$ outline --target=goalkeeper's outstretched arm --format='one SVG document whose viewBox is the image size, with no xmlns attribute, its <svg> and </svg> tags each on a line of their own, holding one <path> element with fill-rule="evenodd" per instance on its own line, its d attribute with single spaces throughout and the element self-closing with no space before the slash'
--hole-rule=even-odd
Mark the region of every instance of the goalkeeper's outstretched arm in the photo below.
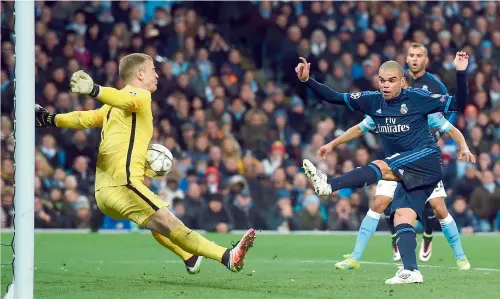
<svg viewBox="0 0 500 299">
<path fill-rule="evenodd" d="M 148 98 L 147 91 L 142 94 L 135 94 L 109 87 L 103 87 L 95 84 L 90 76 L 83 71 L 79 70 L 73 74 L 71 80 L 70 85 L 72 92 L 89 95 L 96 98 L 103 103 L 110 106 L 123 110 L 134 112 L 140 111 L 148 102 L 150 95 L 150 93 Z"/>
<path fill-rule="evenodd" d="M 83 111 L 77 111 L 68 113 L 58 114 L 49 112 L 41 106 L 36 105 L 35 111 L 36 123 L 36 127 L 55 127 L 77 129 L 84 129 L 102 127 L 105 115 L 109 109 L 109 106 L 104 106 L 97 110 Z"/>
</svg>

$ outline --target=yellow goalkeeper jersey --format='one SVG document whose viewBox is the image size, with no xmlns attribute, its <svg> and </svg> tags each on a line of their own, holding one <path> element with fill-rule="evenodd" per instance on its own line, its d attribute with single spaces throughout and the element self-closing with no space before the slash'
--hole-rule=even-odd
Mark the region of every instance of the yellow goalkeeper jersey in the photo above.
<svg viewBox="0 0 500 299">
<path fill-rule="evenodd" d="M 97 158 L 95 190 L 112 186 L 120 186 L 143 181 L 147 154 L 147 149 L 153 134 L 153 118 L 151 108 L 151 93 L 146 90 L 128 85 L 120 90 L 103 86 L 97 99 L 105 104 L 100 109 L 89 111 L 80 111 L 56 115 L 56 126 L 61 127 L 79 129 L 102 127 L 101 136 L 101 141 Z"/>
</svg>

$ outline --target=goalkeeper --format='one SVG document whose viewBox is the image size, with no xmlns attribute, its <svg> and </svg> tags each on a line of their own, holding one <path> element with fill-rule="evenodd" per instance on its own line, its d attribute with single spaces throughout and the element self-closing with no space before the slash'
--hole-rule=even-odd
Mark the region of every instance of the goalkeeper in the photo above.
<svg viewBox="0 0 500 299">
<path fill-rule="evenodd" d="M 236 245 L 231 249 L 221 247 L 188 228 L 169 210 L 169 206 L 143 184 L 147 151 L 153 132 L 153 117 L 151 107 L 151 94 L 157 90 L 158 77 L 151 57 L 145 54 L 134 53 L 121 58 L 119 65 L 119 75 L 126 85 L 122 90 L 96 85 L 90 76 L 82 71 L 75 72 L 70 80 L 71 92 L 88 95 L 96 98 L 104 104 L 100 109 L 89 111 L 82 111 L 60 114 L 51 113 L 37 105 L 36 110 L 36 127 L 56 127 L 76 129 L 84 129 L 102 127 L 96 168 L 95 195 L 98 206 L 105 215 L 115 219 L 128 219 L 151 231 L 155 239 L 162 245 L 182 258 L 189 273 L 198 273 L 203 256 L 220 262 L 233 272 L 238 272 L 243 268 L 245 255 L 253 243 L 255 236 L 254 230 L 250 229 Z"/>
</svg>

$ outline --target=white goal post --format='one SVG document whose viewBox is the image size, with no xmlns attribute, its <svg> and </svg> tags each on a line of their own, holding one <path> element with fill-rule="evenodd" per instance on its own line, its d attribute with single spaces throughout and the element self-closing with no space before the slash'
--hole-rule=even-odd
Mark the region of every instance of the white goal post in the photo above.
<svg viewBox="0 0 500 299">
<path fill-rule="evenodd" d="M 15 230 L 14 245 L 14 271 L 13 284 L 6 294 L 6 298 L 32 299 L 34 295 L 34 187 L 35 165 L 35 117 L 34 113 L 35 101 L 35 12 L 33 0 L 16 0 L 15 5 L 15 25 L 14 29 L 15 37 L 15 150 L 14 154 L 15 164 L 15 196 L 14 203 L 15 213 L 14 226 Z"/>
</svg>

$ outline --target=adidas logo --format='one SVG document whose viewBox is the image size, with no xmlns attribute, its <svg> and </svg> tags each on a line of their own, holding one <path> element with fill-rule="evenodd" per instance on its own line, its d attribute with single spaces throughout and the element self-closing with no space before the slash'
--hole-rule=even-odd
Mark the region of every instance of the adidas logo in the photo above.
<svg viewBox="0 0 500 299">
<path fill-rule="evenodd" d="M 376 113 L 381 114 L 382 113 L 381 109 L 378 109 L 376 112 Z"/>
<path fill-rule="evenodd" d="M 403 175 L 404 174 L 404 170 L 403 169 L 399 169 L 400 174 Z"/>
</svg>

